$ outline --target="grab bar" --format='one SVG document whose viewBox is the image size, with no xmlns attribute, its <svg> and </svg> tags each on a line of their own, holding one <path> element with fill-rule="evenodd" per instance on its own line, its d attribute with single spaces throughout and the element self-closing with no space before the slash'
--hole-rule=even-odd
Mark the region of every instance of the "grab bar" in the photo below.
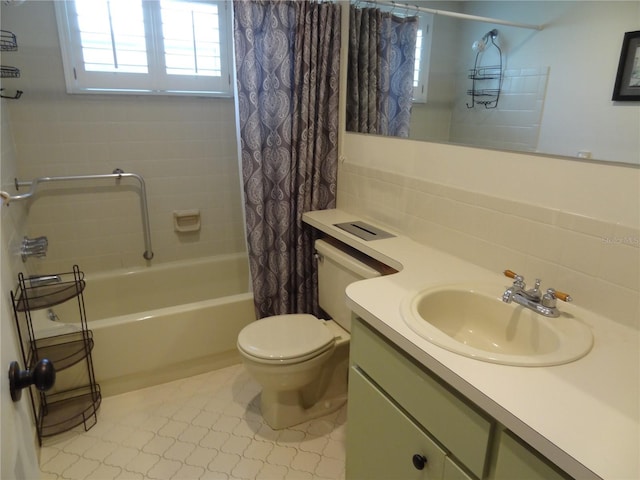
<svg viewBox="0 0 640 480">
<path fill-rule="evenodd" d="M 147 202 L 145 181 L 142 176 L 134 173 L 126 173 L 120 169 L 115 169 L 112 174 L 101 174 L 70 176 L 40 177 L 30 181 L 19 181 L 16 177 L 15 182 L 16 190 L 25 186 L 30 186 L 30 190 L 26 193 L 15 195 L 9 195 L 5 192 L 2 192 L 2 197 L 7 205 L 12 201 L 16 201 L 28 199 L 35 195 L 39 184 L 49 182 L 84 180 L 115 179 L 132 178 L 138 181 L 140 185 L 140 197 L 145 249 L 143 256 L 146 260 L 151 260 L 154 255 L 152 249 L 149 216 Z"/>
</svg>

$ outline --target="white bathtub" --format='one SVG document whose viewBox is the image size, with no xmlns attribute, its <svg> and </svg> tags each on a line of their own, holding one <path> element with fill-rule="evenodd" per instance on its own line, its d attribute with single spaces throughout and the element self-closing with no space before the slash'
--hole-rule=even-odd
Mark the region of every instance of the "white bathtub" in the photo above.
<svg viewBox="0 0 640 480">
<path fill-rule="evenodd" d="M 248 267 L 246 254 L 234 254 L 165 264 L 132 270 L 87 275 L 84 297 L 88 327 L 93 332 L 94 348 L 92 353 L 96 377 L 104 395 L 120 393 L 196 374 L 240 362 L 236 347 L 237 335 L 244 326 L 255 320 L 253 295 L 249 292 Z M 47 312 L 39 312 L 36 322 L 37 336 L 48 336 L 79 328 L 77 302 L 70 301 L 52 308 L 57 320 L 53 322 L 47 319 Z"/>
</svg>

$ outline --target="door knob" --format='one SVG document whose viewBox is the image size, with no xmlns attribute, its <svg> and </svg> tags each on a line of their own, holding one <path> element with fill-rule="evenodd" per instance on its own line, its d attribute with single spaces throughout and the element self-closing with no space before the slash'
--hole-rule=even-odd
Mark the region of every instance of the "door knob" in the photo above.
<svg viewBox="0 0 640 480">
<path fill-rule="evenodd" d="M 27 387 L 33 384 L 38 390 L 43 391 L 49 390 L 54 384 L 56 375 L 54 366 L 52 362 L 46 358 L 38 361 L 32 370 L 20 370 L 19 364 L 15 361 L 11 362 L 9 370 L 9 377 L 11 398 L 15 403 L 21 399 L 22 389 Z"/>
</svg>

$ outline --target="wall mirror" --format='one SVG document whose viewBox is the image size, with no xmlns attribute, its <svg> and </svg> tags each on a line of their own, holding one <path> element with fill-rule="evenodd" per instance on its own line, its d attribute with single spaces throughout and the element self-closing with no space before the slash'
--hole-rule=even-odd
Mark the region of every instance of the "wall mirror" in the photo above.
<svg viewBox="0 0 640 480">
<path fill-rule="evenodd" d="M 636 165 L 640 166 L 640 101 L 613 101 L 612 96 L 625 32 L 637 30 L 640 23 L 640 3 L 636 1 L 424 1 L 414 2 L 420 9 L 401 3 L 356 1 L 351 2 L 348 96 L 348 110 L 355 94 L 362 102 L 362 82 L 378 81 L 352 72 L 358 60 L 354 45 L 361 47 L 363 32 L 355 29 L 363 20 L 353 12 L 377 8 L 404 19 L 418 15 L 417 37 L 413 73 L 413 97 L 409 104 L 408 128 L 400 134 L 383 130 L 368 130 L 357 125 L 347 112 L 347 131 L 394 135 L 416 140 L 450 143 L 485 148 L 562 156 Z M 481 21 L 440 14 L 445 11 L 485 18 Z M 382 80 L 393 85 L 394 64 L 387 78 L 381 73 Z M 494 19 L 540 29 L 491 22 L 486 19 Z M 401 64 L 403 59 L 391 54 L 389 63 Z M 634 59 L 640 66 L 640 50 Z M 435 14 L 419 10 L 438 10 Z M 404 34 L 395 34 L 401 41 Z"/>
</svg>

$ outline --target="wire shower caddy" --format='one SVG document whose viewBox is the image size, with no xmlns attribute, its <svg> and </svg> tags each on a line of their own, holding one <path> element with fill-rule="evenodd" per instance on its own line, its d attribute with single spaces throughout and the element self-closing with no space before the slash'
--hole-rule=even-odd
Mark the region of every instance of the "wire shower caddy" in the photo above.
<svg viewBox="0 0 640 480">
<path fill-rule="evenodd" d="M 485 50 L 483 42 L 482 47 L 477 51 L 473 68 L 469 70 L 468 78 L 472 80 L 472 85 L 471 89 L 467 90 L 467 95 L 471 96 L 471 104 L 467 103 L 467 108 L 475 108 L 475 104 L 482 105 L 488 109 L 492 109 L 497 108 L 502 88 L 503 78 L 503 56 L 502 51 L 495 41 L 498 35 L 498 31 L 494 29 L 486 34 L 481 42 L 490 39 L 490 44 L 497 49 L 499 56 L 499 64 L 487 66 L 479 65 L 481 55 Z"/>
</svg>

